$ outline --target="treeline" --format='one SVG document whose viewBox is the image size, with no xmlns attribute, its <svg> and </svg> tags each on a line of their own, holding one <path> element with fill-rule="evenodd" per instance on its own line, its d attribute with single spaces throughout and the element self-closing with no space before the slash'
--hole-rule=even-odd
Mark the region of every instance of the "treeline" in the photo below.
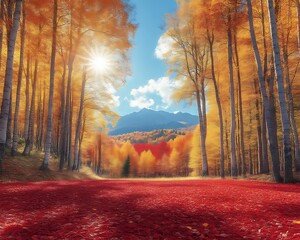
<svg viewBox="0 0 300 240">
<path fill-rule="evenodd" d="M 184 135 L 189 132 L 191 131 L 192 127 L 190 128 L 183 129 L 175 130 L 177 129 L 172 129 L 154 130 L 150 132 L 136 132 L 119 135 L 110 137 L 114 139 L 121 142 L 126 142 L 128 141 L 133 144 L 138 144 L 145 143 L 156 144 L 165 141 L 167 142 L 174 139 L 179 135 Z"/>
<path fill-rule="evenodd" d="M 0 97 L 1 102 L 0 127 L 0 174 L 2 170 L 2 163 L 5 151 L 9 151 L 12 155 L 21 154 L 28 156 L 33 149 L 43 150 L 45 155 L 41 169 L 48 169 L 50 154 L 58 156 L 60 160 L 59 168 L 78 170 L 80 164 L 82 151 L 89 142 L 84 140 L 86 136 L 96 135 L 99 129 L 105 128 L 107 119 L 117 121 L 117 116 L 111 109 L 114 104 L 113 90 L 122 85 L 129 72 L 129 68 L 127 52 L 131 46 L 130 39 L 134 33 L 136 27 L 130 21 L 131 6 L 120 0 L 82 0 L 78 1 L 66 0 L 53 0 L 49 1 L 31 0 L 2 0 L 0 7 L 0 72 L 1 78 L 0 87 L 2 91 Z M 89 64 L 97 54 L 107 54 L 101 57 L 111 58 L 112 69 L 107 69 L 98 75 Z"/>
<path fill-rule="evenodd" d="M 189 165 L 190 159 L 190 154 L 192 146 L 193 133 L 190 132 L 185 135 L 179 135 L 172 140 L 159 142 L 154 144 L 146 143 L 137 144 L 137 143 L 124 142 L 118 141 L 102 133 L 95 137 L 94 144 L 91 144 L 83 156 L 83 164 L 90 166 L 97 174 L 109 177 L 174 177 L 178 176 L 187 177 L 193 171 Z"/>
<path fill-rule="evenodd" d="M 198 160 L 193 159 L 197 173 L 206 176 L 212 173 L 210 165 L 214 162 L 218 161 L 218 170 L 221 177 L 228 175 L 234 176 L 258 173 L 272 173 L 276 182 L 293 182 L 293 171 L 300 171 L 300 162 L 299 141 L 297 125 L 299 121 L 299 73 L 300 22 L 299 18 L 300 10 L 299 0 L 276 1 L 270 0 L 265 1 L 261 0 L 229 0 L 223 1 L 215 0 L 205 1 L 191 0 L 178 2 L 179 6 L 176 14 L 168 16 L 166 32 L 160 38 L 156 54 L 166 61 L 172 74 L 176 75 L 175 80 L 181 82 L 181 87 L 177 89 L 173 95 L 174 99 L 193 101 L 198 106 L 199 120 L 200 126 L 198 143 L 200 147 L 197 153 Z"/>
</svg>

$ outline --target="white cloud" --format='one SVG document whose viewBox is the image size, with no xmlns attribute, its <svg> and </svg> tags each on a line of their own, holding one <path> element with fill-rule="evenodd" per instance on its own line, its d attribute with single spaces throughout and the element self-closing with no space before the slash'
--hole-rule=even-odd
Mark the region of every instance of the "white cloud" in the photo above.
<svg viewBox="0 0 300 240">
<path fill-rule="evenodd" d="M 166 58 L 166 54 L 172 50 L 172 45 L 174 44 L 174 40 L 169 36 L 165 34 L 162 34 L 159 39 L 156 47 L 155 52 L 156 57 L 160 59 L 164 59 Z"/>
<path fill-rule="evenodd" d="M 140 109 L 145 108 L 149 108 L 155 104 L 155 102 L 152 98 L 148 99 L 147 98 L 143 96 L 140 96 L 135 98 L 131 100 L 130 101 L 130 107 L 136 107 Z"/>
<path fill-rule="evenodd" d="M 115 107 L 119 107 L 120 105 L 120 96 L 116 95 L 115 95 L 117 91 L 116 90 L 112 85 L 113 84 L 108 84 L 106 85 L 106 89 L 107 93 L 111 96 L 111 99 L 109 101 L 109 105 Z"/>
<path fill-rule="evenodd" d="M 143 107 L 149 108 L 149 107 L 154 105 L 155 101 L 151 98 L 151 99 L 147 98 L 148 95 L 153 94 L 160 97 L 161 101 L 161 104 L 155 106 L 156 109 L 167 109 L 172 103 L 171 95 L 174 89 L 181 86 L 178 82 L 170 80 L 170 78 L 168 77 L 162 77 L 156 80 L 154 79 L 150 79 L 146 85 L 138 87 L 139 88 L 132 89 L 130 94 L 132 97 L 132 99 L 129 99 L 130 105 L 132 107 L 145 108 Z"/>
</svg>

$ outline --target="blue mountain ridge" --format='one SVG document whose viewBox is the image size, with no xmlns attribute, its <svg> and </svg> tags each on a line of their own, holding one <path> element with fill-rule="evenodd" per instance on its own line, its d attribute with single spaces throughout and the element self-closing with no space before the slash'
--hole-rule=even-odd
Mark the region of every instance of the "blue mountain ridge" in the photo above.
<svg viewBox="0 0 300 240">
<path fill-rule="evenodd" d="M 133 132 L 138 131 L 143 132 L 147 132 L 155 130 L 168 129 L 178 129 L 193 126 L 198 124 L 198 117 L 194 115 L 187 113 L 177 112 L 179 113 L 171 113 L 163 111 L 156 111 L 148 109 L 143 109 L 138 112 L 134 112 L 124 116 L 122 116 L 116 125 L 109 133 L 111 136 L 124 134 Z"/>
</svg>

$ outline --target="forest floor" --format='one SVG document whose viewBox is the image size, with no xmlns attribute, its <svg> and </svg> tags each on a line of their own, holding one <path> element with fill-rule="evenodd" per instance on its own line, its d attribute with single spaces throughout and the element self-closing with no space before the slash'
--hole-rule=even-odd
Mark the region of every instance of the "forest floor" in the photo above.
<svg viewBox="0 0 300 240">
<path fill-rule="evenodd" d="M 3 173 L 0 177 L 0 182 L 14 182 L 19 181 L 23 182 L 34 181 L 60 180 L 83 179 L 102 179 L 94 173 L 90 168 L 83 166 L 79 172 L 67 171 L 59 171 L 58 166 L 58 159 L 52 158 L 49 162 L 49 171 L 44 172 L 38 169 L 42 163 L 44 155 L 43 153 L 37 151 L 33 151 L 29 157 L 25 157 L 20 154 L 18 156 L 12 157 L 8 155 L 5 158 L 3 162 Z"/>
<path fill-rule="evenodd" d="M 6 182 L 26 182 L 45 181 L 68 180 L 95 180 L 108 179 L 106 178 L 100 177 L 92 171 L 92 169 L 86 166 L 82 166 L 79 172 L 77 171 L 59 171 L 58 167 L 59 163 L 57 158 L 50 157 L 52 158 L 49 162 L 49 171 L 44 172 L 39 169 L 43 161 L 44 153 L 37 151 L 32 151 L 31 156 L 24 157 L 20 154 L 12 158 L 8 153 L 5 157 L 5 159 L 3 162 L 3 173 L 0 177 L 0 184 Z M 221 178 L 217 176 L 215 177 L 178 177 L 172 178 L 168 177 L 154 178 L 129 178 L 126 180 L 144 180 L 155 181 L 159 180 L 163 181 L 190 180 L 218 180 Z M 265 182 L 273 182 L 273 177 L 269 174 L 261 174 L 257 175 L 248 175 L 244 178 L 245 177 L 239 177 L 235 179 L 239 180 L 253 180 Z M 294 178 L 296 182 L 300 183 L 300 172 L 298 173 L 294 173 Z"/>
<path fill-rule="evenodd" d="M 1 183 L 0 196 L 0 239 L 97 239 L 132 240 L 155 239 L 159 240 L 192 239 L 296 239 L 300 239 L 300 184 L 277 184 L 269 182 L 226 180 L 153 181 L 103 180 L 63 180 L 54 181 Z"/>
</svg>

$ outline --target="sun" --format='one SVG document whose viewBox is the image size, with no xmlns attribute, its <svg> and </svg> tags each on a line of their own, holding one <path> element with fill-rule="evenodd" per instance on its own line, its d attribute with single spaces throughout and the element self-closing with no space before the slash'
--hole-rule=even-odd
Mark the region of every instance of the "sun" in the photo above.
<svg viewBox="0 0 300 240">
<path fill-rule="evenodd" d="M 102 73 L 107 71 L 109 68 L 109 63 L 107 57 L 102 55 L 98 55 L 100 56 L 94 56 L 94 57 L 90 59 L 90 63 L 89 64 L 92 69 L 97 71 L 98 72 L 102 72 Z"/>
<path fill-rule="evenodd" d="M 112 71 L 112 57 L 111 53 L 107 50 L 105 49 L 101 49 L 95 48 L 91 50 L 90 50 L 86 59 L 87 61 L 87 65 L 88 69 L 93 71 L 97 74 L 103 74 L 101 75 L 109 74 L 110 71 Z"/>
</svg>

